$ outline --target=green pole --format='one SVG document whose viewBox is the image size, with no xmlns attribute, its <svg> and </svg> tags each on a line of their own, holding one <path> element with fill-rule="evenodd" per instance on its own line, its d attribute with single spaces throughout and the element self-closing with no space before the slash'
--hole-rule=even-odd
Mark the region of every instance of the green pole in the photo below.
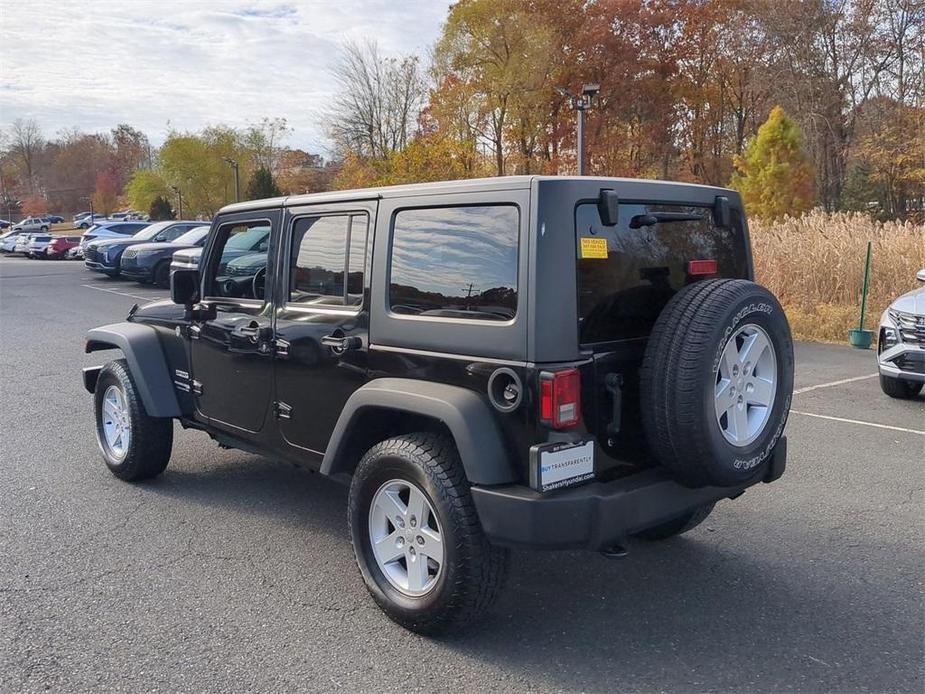
<svg viewBox="0 0 925 694">
<path fill-rule="evenodd" d="M 861 310 L 859 325 L 859 329 L 863 331 L 864 325 L 864 318 L 866 310 L 866 305 L 868 293 L 870 268 L 871 266 L 871 261 L 872 243 L 868 240 L 863 283 Z"/>
</svg>

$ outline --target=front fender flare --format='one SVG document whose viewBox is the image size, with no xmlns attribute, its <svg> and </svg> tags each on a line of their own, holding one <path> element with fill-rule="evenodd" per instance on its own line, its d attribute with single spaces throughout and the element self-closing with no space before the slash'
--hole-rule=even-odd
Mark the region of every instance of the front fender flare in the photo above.
<svg viewBox="0 0 925 694">
<path fill-rule="evenodd" d="M 400 378 L 380 378 L 366 384 L 354 392 L 347 401 L 340 415 L 325 452 L 320 471 L 323 475 L 333 475 L 343 471 L 343 454 L 353 426 L 364 409 L 374 408 L 405 412 L 438 420 L 445 425 L 453 437 L 470 484 L 491 485 L 510 483 L 516 479 L 499 426 L 488 404 L 473 391 L 458 386 Z"/>
<path fill-rule="evenodd" d="M 150 326 L 136 323 L 122 322 L 103 326 L 89 330 L 86 339 L 85 352 L 89 353 L 100 350 L 117 349 L 122 351 L 147 413 L 154 417 L 179 417 L 183 414 L 178 403 L 164 353 L 155 329 Z"/>
</svg>

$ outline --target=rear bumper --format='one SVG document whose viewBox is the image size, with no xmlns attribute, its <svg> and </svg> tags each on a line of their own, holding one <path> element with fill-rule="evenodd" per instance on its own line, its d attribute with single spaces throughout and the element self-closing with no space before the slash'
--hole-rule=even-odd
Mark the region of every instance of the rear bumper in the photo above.
<svg viewBox="0 0 925 694">
<path fill-rule="evenodd" d="M 681 486 L 660 469 L 650 469 L 609 483 L 594 483 L 551 493 L 541 494 L 527 487 L 516 485 L 496 487 L 472 487 L 471 491 L 483 530 L 493 543 L 508 546 L 525 546 L 550 549 L 579 548 L 601 550 L 621 543 L 634 534 L 676 518 L 702 505 L 738 496 L 754 483 L 775 481 L 783 474 L 786 464 L 786 438 L 782 437 L 763 473 L 749 484 L 739 487 L 713 487 L 689 488 Z"/>
</svg>

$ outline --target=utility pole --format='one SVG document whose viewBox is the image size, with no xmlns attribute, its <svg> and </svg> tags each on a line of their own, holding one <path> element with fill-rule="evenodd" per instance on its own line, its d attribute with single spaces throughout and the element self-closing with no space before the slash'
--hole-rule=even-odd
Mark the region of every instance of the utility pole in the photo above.
<svg viewBox="0 0 925 694">
<path fill-rule="evenodd" d="M 578 175 L 586 175 L 585 113 L 592 107 L 594 97 L 600 92 L 600 85 L 595 83 L 584 84 L 581 96 L 576 96 L 564 87 L 555 87 L 557 92 L 568 99 L 571 108 L 577 112 L 577 143 Z"/>
<path fill-rule="evenodd" d="M 240 200 L 239 170 L 239 165 L 237 161 L 227 157 L 223 159 L 227 163 L 232 167 L 234 171 L 235 189 L 235 202 L 239 202 Z"/>
<path fill-rule="evenodd" d="M 177 219 L 183 219 L 182 204 L 182 194 L 180 188 L 176 186 L 171 186 L 171 187 L 177 195 L 178 201 Z"/>
</svg>

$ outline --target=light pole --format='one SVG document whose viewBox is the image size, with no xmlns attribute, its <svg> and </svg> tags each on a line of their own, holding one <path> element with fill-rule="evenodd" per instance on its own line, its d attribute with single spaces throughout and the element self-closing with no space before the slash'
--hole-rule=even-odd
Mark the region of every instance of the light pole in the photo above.
<svg viewBox="0 0 925 694">
<path fill-rule="evenodd" d="M 567 98 L 572 109 L 577 111 L 577 141 L 578 175 L 585 175 L 586 171 L 585 138 L 585 113 L 592 107 L 594 97 L 600 92 L 600 85 L 595 83 L 584 84 L 581 96 L 576 96 L 564 87 L 555 87 L 556 91 L 561 95 Z"/>
<path fill-rule="evenodd" d="M 239 166 L 237 161 L 230 158 L 225 157 L 224 160 L 227 163 L 234 169 L 235 187 L 235 202 L 240 202 L 239 170 Z"/>
<path fill-rule="evenodd" d="M 178 200 L 178 208 L 177 215 L 178 219 L 183 219 L 182 208 L 182 194 L 180 188 L 176 186 L 171 186 L 172 190 L 176 193 Z"/>
</svg>

